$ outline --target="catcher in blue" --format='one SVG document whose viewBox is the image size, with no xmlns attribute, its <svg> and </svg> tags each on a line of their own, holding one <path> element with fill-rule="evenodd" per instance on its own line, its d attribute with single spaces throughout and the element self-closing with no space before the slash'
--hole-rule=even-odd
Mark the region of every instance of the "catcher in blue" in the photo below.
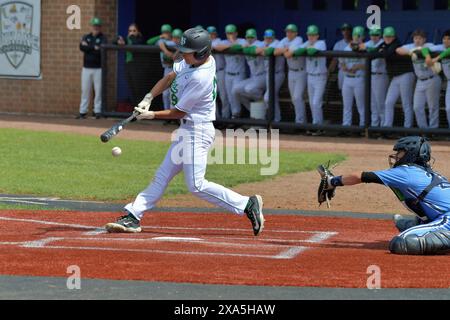
<svg viewBox="0 0 450 320">
<path fill-rule="evenodd" d="M 433 170 L 430 164 L 431 159 L 431 146 L 425 138 L 413 136 L 400 139 L 395 145 L 393 149 L 396 153 L 389 156 L 390 169 L 381 171 L 369 172 L 364 172 L 352 175 L 334 176 L 327 167 L 320 165 L 318 170 L 322 177 L 318 194 L 318 200 L 320 204 L 333 198 L 337 187 L 350 186 L 366 183 L 373 183 L 382 184 L 390 188 L 404 205 L 415 214 L 414 219 L 398 215 L 394 215 L 394 221 L 397 228 L 401 233 L 391 240 L 389 246 L 391 253 L 405 255 L 430 255 L 441 254 L 450 252 L 450 183 L 446 178 Z"/>
</svg>

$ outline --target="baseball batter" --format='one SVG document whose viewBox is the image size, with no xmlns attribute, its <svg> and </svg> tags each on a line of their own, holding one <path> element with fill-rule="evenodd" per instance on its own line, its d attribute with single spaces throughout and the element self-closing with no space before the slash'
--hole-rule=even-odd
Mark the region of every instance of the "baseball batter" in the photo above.
<svg viewBox="0 0 450 320">
<path fill-rule="evenodd" d="M 216 62 L 216 73 L 218 93 L 221 103 L 221 109 L 217 108 L 216 113 L 217 118 L 223 117 L 221 110 L 231 110 L 230 104 L 227 96 L 225 84 L 225 59 L 223 54 L 215 54 L 213 56 Z M 212 42 L 212 47 L 215 51 L 218 45 L 223 41 L 218 35 L 217 29 L 213 26 L 208 26 L 207 30 L 210 35 Z"/>
<path fill-rule="evenodd" d="M 301 56 L 294 56 L 292 53 L 303 45 L 303 39 L 298 34 L 298 26 L 291 24 L 286 27 L 286 37 L 282 39 L 279 45 L 275 52 L 275 55 L 283 54 L 287 60 L 288 72 L 288 85 L 291 97 L 291 99 L 295 109 L 295 123 L 302 124 L 306 124 L 306 115 L 304 99 L 303 99 L 306 86 L 306 81 L 307 77 L 305 67 L 306 64 L 305 57 Z"/>
<path fill-rule="evenodd" d="M 227 97 L 230 104 L 231 110 L 225 109 L 222 110 L 222 118 L 231 118 L 235 119 L 241 117 L 241 106 L 240 102 L 233 93 L 233 87 L 246 78 L 246 61 L 244 55 L 237 55 L 225 54 L 225 88 L 227 93 Z M 228 24 L 225 29 L 227 39 L 222 41 L 216 48 L 217 51 L 226 51 L 232 53 L 241 53 L 246 43 L 246 40 L 238 37 L 237 27 L 233 24 Z"/>
<path fill-rule="evenodd" d="M 385 107 L 386 93 L 388 88 L 389 82 L 386 66 L 386 61 L 381 58 L 372 60 L 371 73 L 371 123 L 371 127 L 378 127 L 384 123 Z M 361 46 L 360 49 L 370 52 L 375 52 L 379 46 L 383 43 L 382 34 L 382 30 L 377 27 L 370 29 L 370 40 Z"/>
<path fill-rule="evenodd" d="M 279 48 L 280 42 L 279 40 L 275 39 L 275 32 L 271 29 L 266 29 L 264 36 L 264 48 L 260 48 L 262 49 L 256 52 L 266 57 L 265 61 L 266 79 L 266 91 L 264 95 L 264 101 L 268 109 L 269 107 L 269 57 L 274 55 L 276 49 Z M 274 117 L 274 122 L 281 122 L 281 111 L 279 101 L 279 92 L 285 80 L 285 57 L 281 54 L 275 57 L 275 83 L 274 98 L 275 102 Z"/>
<path fill-rule="evenodd" d="M 365 68 L 365 59 L 359 58 L 344 58 L 341 67 L 345 75 L 342 89 L 343 103 L 343 126 L 352 126 L 353 102 L 356 99 L 356 104 L 359 115 L 359 126 L 363 127 L 365 124 L 365 88 L 364 84 Z M 363 42 L 365 37 L 365 31 L 363 26 L 356 26 L 353 31 L 353 42 L 347 46 L 343 51 L 359 51 L 360 46 Z"/>
<path fill-rule="evenodd" d="M 158 201 L 162 196 L 169 182 L 179 173 L 183 170 L 186 184 L 190 192 L 196 196 L 233 213 L 240 215 L 246 214 L 252 224 L 254 235 L 258 235 L 262 232 L 264 225 L 264 219 L 262 211 L 263 203 L 261 196 L 246 197 L 205 179 L 208 153 L 214 141 L 215 129 L 212 123 L 215 119 L 216 97 L 217 93 L 215 72 L 216 68 L 215 61 L 211 54 L 211 38 L 205 29 L 193 28 L 184 32 L 179 48 L 184 60 L 175 63 L 173 71 L 167 75 L 157 83 L 136 109 L 140 114 L 137 119 L 181 119 L 181 127 L 154 179 L 147 189 L 140 193 L 133 203 L 128 204 L 125 208 L 126 215 L 120 218 L 116 222 L 107 224 L 105 229 L 109 232 L 130 233 L 141 232 L 140 222 L 147 210 L 153 209 Z M 157 112 L 149 111 L 152 99 L 171 87 L 172 101 L 176 101 L 174 108 Z"/>
<path fill-rule="evenodd" d="M 311 110 L 313 123 L 315 125 L 323 125 L 323 98 L 327 81 L 327 74 L 326 57 L 314 57 L 320 51 L 326 51 L 327 49 L 325 41 L 319 39 L 319 28 L 315 25 L 310 25 L 307 29 L 307 34 L 308 40 L 302 46 L 302 47 L 294 51 L 294 56 L 299 56 L 306 55 L 307 86 L 308 90 L 309 102 Z M 321 130 L 316 132 L 312 132 L 313 135 L 318 135 L 322 134 Z"/>
<path fill-rule="evenodd" d="M 432 59 L 430 54 L 426 55 L 427 60 L 427 64 L 431 67 L 440 61 L 442 64 L 442 69 L 447 79 L 446 97 L 445 99 L 447 119 L 448 125 L 450 129 L 450 30 L 446 30 L 443 35 L 443 42 L 441 45 L 433 46 L 430 50 L 434 52 L 441 52 L 437 57 Z"/>
<path fill-rule="evenodd" d="M 399 140 L 394 146 L 395 154 L 389 156 L 390 169 L 372 172 L 362 172 L 336 177 L 327 169 L 321 166 L 319 171 L 323 177 L 319 190 L 319 203 L 326 201 L 325 198 L 331 199 L 335 194 L 335 188 L 340 187 L 357 185 L 363 183 L 371 183 L 383 185 L 391 189 L 406 208 L 416 215 L 416 219 L 411 219 L 398 215 L 394 216 L 395 225 L 401 233 L 390 241 L 389 248 L 392 253 L 403 255 L 431 255 L 444 253 L 450 251 L 450 183 L 446 178 L 433 170 L 430 164 L 431 156 L 431 146 L 423 137 L 406 137 Z"/>
<path fill-rule="evenodd" d="M 417 78 L 417 84 L 414 92 L 413 105 L 417 123 L 420 128 L 439 128 L 439 112 L 440 92 L 442 84 L 440 76 L 436 75 L 432 70 L 425 62 L 425 56 L 430 54 L 430 48 L 434 45 L 430 43 L 426 43 L 426 33 L 420 29 L 415 31 L 412 35 L 414 43 L 409 44 L 397 49 L 397 53 L 401 55 L 408 55 L 412 56 L 412 62 L 414 67 L 414 71 Z M 429 122 L 425 110 L 425 105 L 428 105 L 429 111 Z"/>
<path fill-rule="evenodd" d="M 264 47 L 264 42 L 257 40 L 257 31 L 253 28 L 246 31 L 246 40 L 247 42 L 243 49 L 249 69 L 250 73 L 250 77 L 240 82 L 232 88 L 236 99 L 250 111 L 250 102 L 262 99 L 265 91 L 266 83 L 266 74 L 264 64 L 264 57 L 256 55 L 256 49 Z"/>
</svg>

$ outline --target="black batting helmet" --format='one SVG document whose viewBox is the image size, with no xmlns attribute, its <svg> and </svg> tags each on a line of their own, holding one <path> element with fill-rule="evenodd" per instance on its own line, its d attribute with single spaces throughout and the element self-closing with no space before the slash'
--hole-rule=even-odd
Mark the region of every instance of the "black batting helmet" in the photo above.
<svg viewBox="0 0 450 320">
<path fill-rule="evenodd" d="M 189 29 L 184 32 L 179 44 L 178 49 L 181 53 L 195 53 L 194 56 L 196 60 L 202 60 L 208 57 L 211 53 L 211 41 L 210 36 L 208 32 L 202 28 L 197 27 Z"/>
</svg>

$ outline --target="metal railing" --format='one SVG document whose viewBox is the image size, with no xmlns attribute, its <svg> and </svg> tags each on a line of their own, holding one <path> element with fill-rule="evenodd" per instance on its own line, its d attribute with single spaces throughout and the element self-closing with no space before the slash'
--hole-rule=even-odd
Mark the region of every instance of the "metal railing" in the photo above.
<svg viewBox="0 0 450 320">
<path fill-rule="evenodd" d="M 266 120 L 258 120 L 249 118 L 227 119 L 220 118 L 216 120 L 216 124 L 223 125 L 248 126 L 257 126 L 269 128 L 305 131 L 310 130 L 320 130 L 334 132 L 359 133 L 367 137 L 374 133 L 383 134 L 396 134 L 403 135 L 410 134 L 450 136 L 450 129 L 444 127 L 444 113 L 441 107 L 441 128 L 435 129 L 403 128 L 398 119 L 393 127 L 371 127 L 371 112 L 372 60 L 371 55 L 364 53 L 341 51 L 324 51 L 317 53 L 316 57 L 325 57 L 329 61 L 336 58 L 356 58 L 365 59 L 365 73 L 364 77 L 365 95 L 365 118 L 363 127 L 355 125 L 349 126 L 343 126 L 339 124 L 340 117 L 339 110 L 342 116 L 342 99 L 334 101 L 338 107 L 333 110 L 333 121 L 327 121 L 324 125 L 298 124 L 293 121 L 283 120 L 279 122 L 274 122 L 275 106 L 275 57 L 269 57 L 269 77 L 268 86 L 269 96 Z M 104 115 L 108 117 L 128 117 L 131 111 L 116 110 L 113 101 L 117 102 L 111 90 L 116 91 L 115 96 L 124 84 L 119 69 L 121 63 L 125 63 L 124 58 L 118 57 L 126 52 L 134 54 L 142 53 L 148 57 L 142 62 L 149 74 L 153 77 L 151 81 L 147 80 L 145 85 L 148 85 L 147 92 L 162 76 L 162 69 L 159 58 L 160 52 L 159 47 L 142 45 L 130 46 L 102 45 L 102 75 L 103 87 L 102 94 Z M 411 63 L 410 58 L 398 56 L 398 62 L 406 64 Z M 331 103 L 327 104 L 325 98 L 323 108 L 330 107 Z M 223 53 L 215 52 L 215 54 L 237 54 L 235 53 Z M 334 92 L 334 96 L 341 96 L 339 92 Z M 355 106 L 353 106 L 354 114 L 357 114 Z M 397 114 L 400 112 L 397 105 Z M 161 109 L 161 101 L 158 105 Z"/>
</svg>

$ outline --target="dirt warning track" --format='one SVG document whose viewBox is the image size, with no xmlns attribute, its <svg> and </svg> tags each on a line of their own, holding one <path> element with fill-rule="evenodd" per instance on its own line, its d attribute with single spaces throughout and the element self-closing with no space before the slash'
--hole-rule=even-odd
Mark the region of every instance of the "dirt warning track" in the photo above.
<svg viewBox="0 0 450 320">
<path fill-rule="evenodd" d="M 344 218 L 340 217 L 304 217 L 289 215 L 268 215 L 266 229 L 261 237 L 254 238 L 247 218 L 218 213 L 151 213 L 143 221 L 143 233 L 134 235 L 108 234 L 100 227 L 117 217 L 113 213 L 4 211 L 0 215 L 0 275 L 67 276 L 67 266 L 76 265 L 81 268 L 82 277 L 96 279 L 161 281 L 182 283 L 317 287 L 366 288 L 368 267 L 372 265 L 380 266 L 383 288 L 450 288 L 450 266 L 447 256 L 424 257 L 394 256 L 387 251 L 388 242 L 396 233 L 391 221 L 384 220 Z M 439 277 L 431 277 L 425 271 L 431 264 L 439 270 Z"/>
</svg>

